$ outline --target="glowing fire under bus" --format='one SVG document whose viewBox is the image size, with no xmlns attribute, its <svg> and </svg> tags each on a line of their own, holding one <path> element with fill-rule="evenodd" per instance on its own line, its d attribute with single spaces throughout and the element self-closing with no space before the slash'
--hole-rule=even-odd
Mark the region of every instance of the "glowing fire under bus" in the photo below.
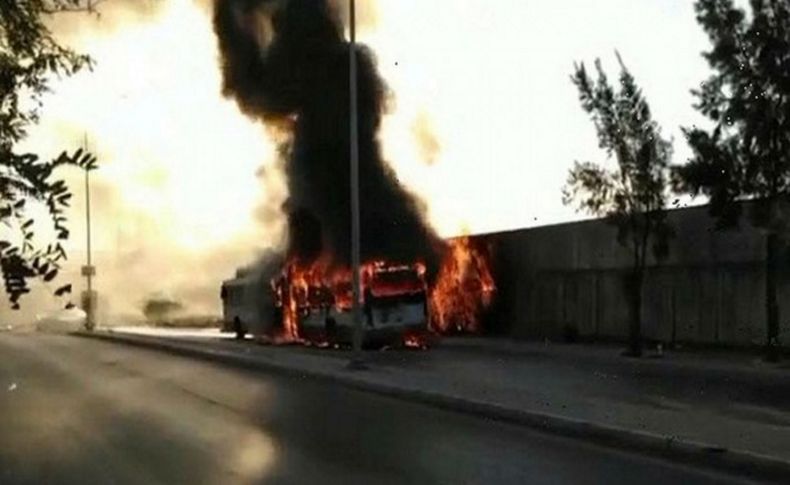
<svg viewBox="0 0 790 485">
<path fill-rule="evenodd" d="M 452 240 L 432 287 L 427 286 L 425 266 L 421 263 L 407 265 L 376 262 L 363 265 L 361 273 L 362 295 L 362 316 L 366 345 L 388 345 L 425 346 L 433 340 L 432 335 L 459 332 L 475 332 L 479 330 L 481 313 L 490 305 L 495 289 L 494 281 L 486 254 L 473 246 L 468 236 Z M 326 345 L 350 343 L 353 335 L 352 286 L 350 269 L 333 267 L 324 259 L 305 266 L 292 262 L 286 263 L 278 278 L 271 280 L 261 268 L 238 272 L 236 278 L 223 283 L 222 294 L 225 331 L 233 331 L 240 335 L 248 333 L 273 343 L 299 342 Z"/>
</svg>

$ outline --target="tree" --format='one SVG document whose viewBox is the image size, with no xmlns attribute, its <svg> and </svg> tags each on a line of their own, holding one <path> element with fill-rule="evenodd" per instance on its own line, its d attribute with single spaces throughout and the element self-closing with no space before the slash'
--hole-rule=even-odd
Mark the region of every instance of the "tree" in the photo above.
<svg viewBox="0 0 790 485">
<path fill-rule="evenodd" d="M 168 323 L 168 320 L 184 309 L 183 305 L 179 302 L 160 295 L 150 297 L 146 300 L 143 306 L 143 313 L 147 320 L 152 324 L 161 324 Z"/>
<path fill-rule="evenodd" d="M 595 62 L 598 78 L 595 82 L 588 74 L 584 64 L 577 64 L 571 79 L 578 89 L 582 107 L 591 117 L 596 129 L 600 147 L 606 151 L 608 157 L 616 160 L 618 168 L 610 170 L 590 162 L 575 163 L 563 192 L 563 200 L 566 205 L 576 202 L 579 210 L 602 217 L 617 228 L 617 241 L 630 251 L 632 258 L 632 267 L 625 281 L 625 289 L 629 305 L 629 355 L 640 356 L 642 351 L 641 324 L 641 307 L 644 276 L 648 262 L 648 254 L 651 248 L 657 260 L 667 256 L 671 231 L 666 219 L 668 167 L 672 152 L 671 142 L 662 138 L 659 125 L 653 120 L 649 106 L 636 82 L 618 54 L 617 58 L 621 68 L 619 89 L 615 90 L 609 82 L 599 59 Z"/>
<path fill-rule="evenodd" d="M 750 200 L 748 213 L 752 223 L 765 231 L 765 267 L 766 351 L 775 358 L 779 343 L 779 310 L 777 300 L 777 267 L 787 220 L 786 207 L 790 193 L 790 4 L 785 0 L 751 0 L 751 14 L 750 18 L 730 0 L 698 0 L 695 6 L 698 21 L 709 37 L 713 49 L 703 54 L 714 73 L 697 89 L 692 91 L 697 100 L 696 108 L 714 123 L 710 131 L 697 127 L 683 129 L 693 152 L 693 158 L 674 175 L 677 188 L 695 195 L 709 196 L 711 214 L 716 218 L 719 229 L 737 225 L 744 209 L 744 201 Z"/>
<path fill-rule="evenodd" d="M 95 168 L 95 157 L 80 150 L 72 153 L 64 152 L 53 160 L 43 161 L 34 153 L 18 153 L 17 146 L 27 135 L 28 128 L 39 121 L 43 103 L 43 95 L 49 91 L 52 77 L 70 76 L 90 65 L 90 59 L 59 44 L 44 23 L 45 16 L 65 12 L 92 11 L 97 2 L 89 0 L 2 0 L 0 4 L 0 221 L 4 226 L 0 233 L 0 264 L 5 290 L 13 308 L 19 309 L 19 299 L 29 291 L 28 280 L 39 278 L 46 282 L 53 281 L 67 255 L 61 243 L 69 237 L 64 211 L 68 206 L 71 195 L 64 181 L 54 177 L 55 170 L 62 166 L 70 165 L 89 170 Z M 30 215 L 32 203 L 43 204 L 56 239 L 45 246 L 36 239 L 33 230 L 36 222 Z M 55 291 L 57 297 L 72 291 L 67 284 Z"/>
</svg>

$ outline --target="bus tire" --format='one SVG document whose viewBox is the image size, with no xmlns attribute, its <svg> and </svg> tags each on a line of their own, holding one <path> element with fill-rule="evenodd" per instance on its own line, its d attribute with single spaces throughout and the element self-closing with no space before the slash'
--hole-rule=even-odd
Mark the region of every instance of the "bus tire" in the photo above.
<svg viewBox="0 0 790 485">
<path fill-rule="evenodd" d="M 235 317 L 233 323 L 233 330 L 235 333 L 235 340 L 243 340 L 246 335 L 246 331 L 239 317 Z"/>
</svg>

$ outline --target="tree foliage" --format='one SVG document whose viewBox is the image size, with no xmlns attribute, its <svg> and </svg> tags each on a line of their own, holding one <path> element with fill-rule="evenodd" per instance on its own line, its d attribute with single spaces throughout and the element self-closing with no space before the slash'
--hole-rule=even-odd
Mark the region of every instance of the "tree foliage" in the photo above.
<svg viewBox="0 0 790 485">
<path fill-rule="evenodd" d="M 577 64 L 572 80 L 578 89 L 582 107 L 591 116 L 596 128 L 600 147 L 617 162 L 617 168 L 610 170 L 601 165 L 589 162 L 576 162 L 569 175 L 563 199 L 566 204 L 578 203 L 578 209 L 592 215 L 605 217 L 618 228 L 618 241 L 631 250 L 638 265 L 644 266 L 650 246 L 659 259 L 666 254 L 668 238 L 671 232 L 666 222 L 666 213 L 668 166 L 672 152 L 671 143 L 662 137 L 660 127 L 653 119 L 649 106 L 635 80 L 618 55 L 621 69 L 619 80 L 621 86 L 617 90 L 610 84 L 599 60 L 596 61 L 597 81 L 591 79 L 584 64 Z"/>
<path fill-rule="evenodd" d="M 4 225 L 0 230 L 0 267 L 6 292 L 14 309 L 19 307 L 19 299 L 29 291 L 28 280 L 39 278 L 46 282 L 53 281 L 67 255 L 61 243 L 69 237 L 64 211 L 69 205 L 71 195 L 64 181 L 56 178 L 54 173 L 57 168 L 69 165 L 89 170 L 95 168 L 95 157 L 80 150 L 70 153 L 64 152 L 53 160 L 43 161 L 34 153 L 19 153 L 17 146 L 28 135 L 28 129 L 39 121 L 43 104 L 43 96 L 49 91 L 53 78 L 70 76 L 90 65 L 90 59 L 58 43 L 44 22 L 45 16 L 58 13 L 92 10 L 96 3 L 84 0 L 1 0 L 0 5 L 0 222 Z M 49 223 L 55 234 L 55 240 L 41 247 L 33 232 L 36 223 L 30 214 L 31 204 L 41 204 L 49 215 Z M 69 285 L 56 289 L 55 294 L 60 296 L 72 291 Z"/>
<path fill-rule="evenodd" d="M 776 287 L 776 272 L 781 238 L 787 234 L 788 208 L 790 189 L 790 4 L 785 0 L 750 0 L 751 14 L 735 6 L 732 0 L 698 0 L 695 5 L 698 21 L 709 38 L 713 48 L 704 55 L 713 72 L 700 88 L 693 91 L 697 101 L 696 108 L 714 123 L 710 131 L 695 126 L 684 130 L 694 155 L 688 164 L 678 170 L 674 180 L 677 188 L 695 195 L 701 194 L 710 197 L 711 212 L 721 228 L 738 224 L 746 200 L 751 200 L 749 215 L 753 224 L 766 230 L 766 310 L 768 347 L 778 345 L 779 321 Z"/>
<path fill-rule="evenodd" d="M 737 224 L 743 205 L 738 202 L 746 198 L 755 199 L 750 217 L 755 224 L 770 230 L 784 222 L 777 214 L 790 189 L 790 3 L 779 0 L 751 0 L 751 19 L 730 0 L 699 0 L 696 4 L 697 20 L 708 35 L 713 47 L 704 56 L 714 72 L 694 93 L 697 100 L 696 108 L 714 123 L 711 131 L 696 127 L 684 129 L 694 155 L 691 161 L 679 170 L 675 181 L 679 188 L 696 195 L 703 194 L 710 197 L 712 211 L 722 227 Z"/>
</svg>

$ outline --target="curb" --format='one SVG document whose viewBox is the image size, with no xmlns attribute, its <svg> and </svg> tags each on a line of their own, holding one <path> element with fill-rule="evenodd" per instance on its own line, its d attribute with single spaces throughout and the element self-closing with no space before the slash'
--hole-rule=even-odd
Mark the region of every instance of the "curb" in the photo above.
<svg viewBox="0 0 790 485">
<path fill-rule="evenodd" d="M 338 375 L 334 373 L 294 368 L 286 364 L 262 360 L 251 355 L 220 349 L 212 349 L 198 343 L 162 339 L 157 337 L 124 335 L 110 332 L 100 333 L 74 332 L 74 336 L 99 340 L 162 351 L 176 355 L 196 358 L 251 371 L 275 371 L 302 378 L 308 378 L 339 384 L 346 387 L 465 414 L 527 427 L 551 434 L 588 441 L 604 446 L 629 452 L 633 452 L 757 480 L 787 483 L 790 476 L 790 462 L 745 451 L 734 450 L 647 432 L 628 429 L 546 413 L 521 410 L 444 394 L 354 378 L 349 375 Z"/>
</svg>

